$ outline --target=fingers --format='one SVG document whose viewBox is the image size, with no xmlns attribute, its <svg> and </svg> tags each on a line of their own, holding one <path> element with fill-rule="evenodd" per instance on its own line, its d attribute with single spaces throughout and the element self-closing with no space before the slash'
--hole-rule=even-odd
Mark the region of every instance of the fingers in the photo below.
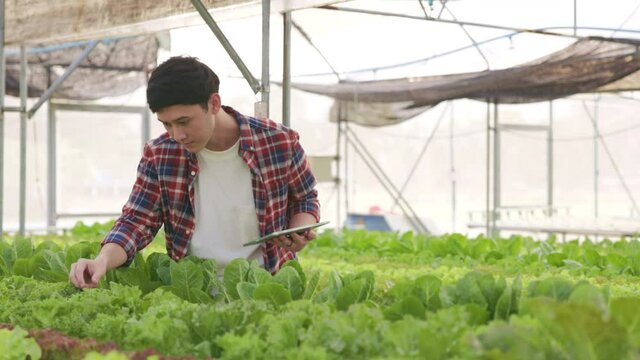
<svg viewBox="0 0 640 360">
<path fill-rule="evenodd" d="M 84 259 L 79 259 L 76 263 L 72 264 L 70 271 L 69 276 L 70 281 L 77 287 L 81 288 L 85 287 L 84 279 L 82 275 L 86 268 L 86 263 Z"/>
<path fill-rule="evenodd" d="M 105 274 L 105 269 L 101 269 L 94 260 L 79 259 L 76 263 L 72 264 L 70 270 L 69 279 L 73 285 L 79 288 L 96 288 L 100 279 Z"/>
<path fill-rule="evenodd" d="M 292 235 L 291 233 L 292 244 L 289 248 L 291 251 L 296 252 L 301 251 L 306 245 L 308 241 L 303 233 L 303 235 L 296 234 L 298 233 L 293 233 Z"/>
<path fill-rule="evenodd" d="M 316 238 L 316 233 L 313 231 L 309 231 L 305 232 L 305 237 L 307 241 L 310 241 Z"/>
<path fill-rule="evenodd" d="M 302 235 L 296 233 L 292 233 L 287 235 L 279 236 L 275 241 L 278 246 L 289 250 L 294 252 L 298 252 L 304 248 L 308 242 L 306 236 L 308 236 L 306 233 Z"/>
<path fill-rule="evenodd" d="M 96 287 L 98 286 L 100 280 L 105 273 L 106 272 L 101 270 L 103 269 L 95 269 L 91 279 L 92 284 Z"/>
<path fill-rule="evenodd" d="M 77 265 L 77 263 L 73 263 L 70 268 L 69 275 L 69 280 L 73 285 L 77 287 L 78 285 L 76 282 L 75 274 L 75 270 Z"/>
<path fill-rule="evenodd" d="M 275 240 L 276 245 L 279 247 L 285 248 L 289 248 L 290 245 L 292 245 L 292 241 L 291 237 L 286 235 L 284 235 L 277 237 Z"/>
</svg>

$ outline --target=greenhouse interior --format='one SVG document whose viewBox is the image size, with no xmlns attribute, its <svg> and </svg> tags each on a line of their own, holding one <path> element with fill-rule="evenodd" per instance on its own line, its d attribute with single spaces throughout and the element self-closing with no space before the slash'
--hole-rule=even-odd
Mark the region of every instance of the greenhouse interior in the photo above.
<svg viewBox="0 0 640 360">
<path fill-rule="evenodd" d="M 640 359 L 640 167 L 634 154 L 640 152 L 640 76 L 640 1 L 544 0 L 534 2 L 499 0 L 234 0 L 0 1 L 0 239 L 0 359 Z"/>
</svg>

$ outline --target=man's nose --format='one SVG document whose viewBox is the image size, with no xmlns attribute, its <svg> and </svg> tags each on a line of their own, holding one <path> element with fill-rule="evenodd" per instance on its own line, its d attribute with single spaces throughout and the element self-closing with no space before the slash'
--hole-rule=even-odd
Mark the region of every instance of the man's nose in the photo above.
<svg viewBox="0 0 640 360">
<path fill-rule="evenodd" d="M 186 138 L 186 134 L 183 130 L 178 127 L 174 127 L 173 129 L 172 127 L 172 137 L 177 141 L 181 141 L 185 139 Z"/>
</svg>

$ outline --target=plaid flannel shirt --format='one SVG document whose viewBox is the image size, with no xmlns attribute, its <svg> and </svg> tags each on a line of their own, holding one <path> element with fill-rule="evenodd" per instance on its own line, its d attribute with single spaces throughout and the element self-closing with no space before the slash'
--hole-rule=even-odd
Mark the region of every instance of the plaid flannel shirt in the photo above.
<svg viewBox="0 0 640 360">
<path fill-rule="evenodd" d="M 127 203 L 123 207 L 122 213 L 101 244 L 114 243 L 122 247 L 127 254 L 127 262 L 123 265 L 129 265 L 136 254 L 150 243 L 163 223 L 169 257 L 177 261 L 185 256 L 195 227 L 194 184 L 199 170 L 195 154 L 189 152 L 166 133 L 145 144 L 142 158 L 138 166 L 137 178 Z M 299 141 L 299 135 L 293 130 L 267 119 L 258 119 L 242 115 L 230 107 L 223 106 L 223 110 L 232 115 L 240 125 L 239 154 L 251 171 L 255 207 L 261 236 L 287 228 L 289 219 L 294 215 L 301 212 L 310 213 L 319 221 L 319 205 L 315 188 L 316 182 Z M 274 274 L 287 261 L 296 257 L 295 253 L 270 242 L 261 245 L 265 268 Z"/>
</svg>

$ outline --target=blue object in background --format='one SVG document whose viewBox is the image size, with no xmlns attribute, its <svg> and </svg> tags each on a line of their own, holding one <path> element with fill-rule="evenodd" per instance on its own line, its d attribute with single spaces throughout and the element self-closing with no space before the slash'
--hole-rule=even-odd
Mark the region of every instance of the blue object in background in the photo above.
<svg viewBox="0 0 640 360">
<path fill-rule="evenodd" d="M 384 214 L 347 214 L 347 218 L 345 222 L 345 227 L 348 229 L 362 229 L 378 231 L 393 231 L 385 218 Z"/>
</svg>

